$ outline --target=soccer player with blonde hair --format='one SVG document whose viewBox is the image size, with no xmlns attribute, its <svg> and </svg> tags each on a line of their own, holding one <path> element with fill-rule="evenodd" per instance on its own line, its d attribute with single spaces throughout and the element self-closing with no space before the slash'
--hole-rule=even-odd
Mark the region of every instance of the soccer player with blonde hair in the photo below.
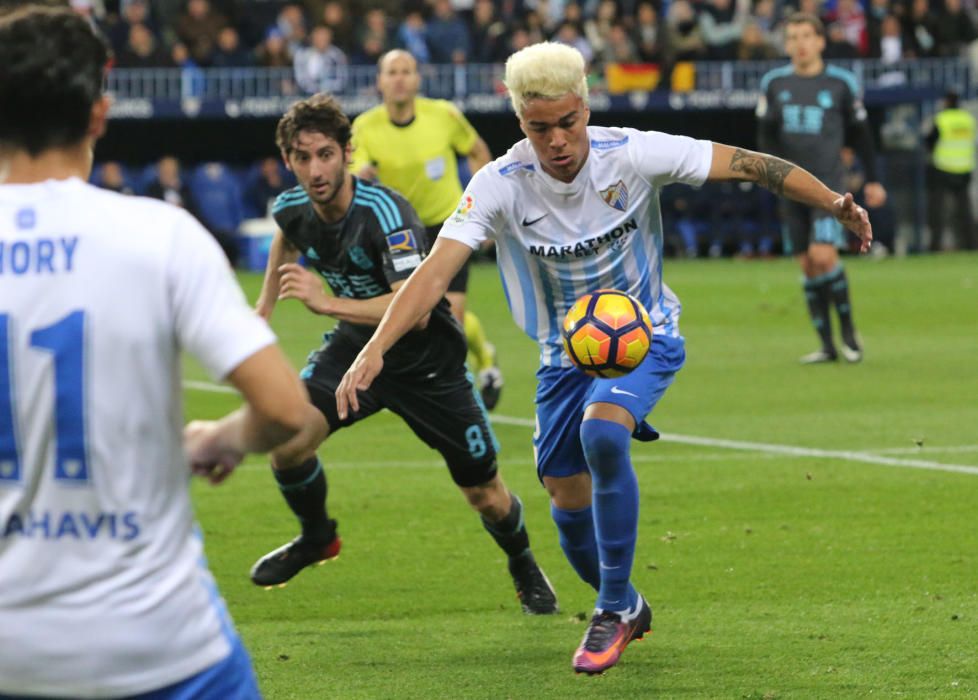
<svg viewBox="0 0 978 700">
<path fill-rule="evenodd" d="M 538 474 L 551 499 L 553 516 L 565 555 L 580 577 L 597 591 L 595 612 L 572 662 L 575 672 L 600 673 L 614 665 L 627 645 L 651 629 L 652 609 L 630 580 L 637 532 L 639 491 L 629 452 L 631 438 L 649 442 L 659 436 L 645 420 L 684 363 L 685 348 L 679 329 L 680 303 L 661 277 L 663 239 L 658 189 L 676 181 L 698 186 L 707 181 L 744 180 L 758 183 L 776 193 L 829 212 L 860 237 L 865 251 L 873 236 L 865 211 L 854 203 L 851 195 L 832 191 L 806 171 L 778 158 L 721 144 L 651 131 L 590 126 L 583 56 L 573 48 L 545 42 L 525 48 L 507 60 L 505 80 L 525 138 L 477 174 L 467 188 L 456 212 L 445 224 L 430 255 L 399 290 L 371 340 L 365 346 L 336 391 L 340 417 L 357 408 L 360 395 L 381 371 L 387 350 L 438 302 L 450 279 L 482 241 L 493 237 L 498 248 L 500 273 L 514 320 L 540 345 L 534 444 Z M 647 309 L 653 323 L 653 344 L 645 361 L 630 374 L 616 379 L 594 379 L 573 368 L 560 347 L 561 318 L 579 296 L 603 288 L 615 288 L 638 298 Z"/>
</svg>

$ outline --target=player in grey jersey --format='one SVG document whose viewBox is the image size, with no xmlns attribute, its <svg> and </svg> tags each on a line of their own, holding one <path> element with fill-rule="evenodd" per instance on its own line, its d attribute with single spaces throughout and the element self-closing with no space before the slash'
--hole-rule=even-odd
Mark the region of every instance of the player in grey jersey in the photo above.
<svg viewBox="0 0 978 700">
<path fill-rule="evenodd" d="M 887 194 L 878 180 L 873 143 L 857 77 L 849 71 L 824 63 L 825 32 L 821 20 L 811 15 L 797 13 L 787 20 L 785 46 L 792 64 L 771 71 L 762 78 L 757 114 L 759 119 L 759 144 L 761 148 L 800 165 L 834 189 L 843 188 L 842 146 L 848 141 L 854 146 L 866 169 L 867 179 L 864 191 L 867 207 L 882 207 Z M 836 308 L 841 330 L 841 353 L 848 362 L 859 362 L 862 358 L 862 348 L 853 323 L 848 281 L 837 251 L 846 242 L 843 227 L 829 214 L 797 202 L 786 201 L 782 203 L 785 250 L 797 256 L 805 278 L 804 287 L 810 315 L 822 344 L 821 349 L 801 358 L 802 363 L 833 362 L 838 356 L 832 334 L 830 307 Z"/>
</svg>

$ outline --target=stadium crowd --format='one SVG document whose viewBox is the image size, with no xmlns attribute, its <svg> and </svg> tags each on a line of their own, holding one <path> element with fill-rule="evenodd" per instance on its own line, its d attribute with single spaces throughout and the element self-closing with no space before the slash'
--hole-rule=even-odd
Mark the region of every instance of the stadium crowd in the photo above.
<svg viewBox="0 0 978 700">
<path fill-rule="evenodd" d="M 74 8 L 99 24 L 110 38 L 118 67 L 294 67 L 299 88 L 307 93 L 338 86 L 348 65 L 373 65 L 386 50 L 403 47 L 422 64 L 502 63 L 515 50 L 549 39 L 579 48 L 595 73 L 608 64 L 656 64 L 666 71 L 678 61 L 774 59 L 781 56 L 783 20 L 795 9 L 821 16 L 828 29 L 826 59 L 875 58 L 890 62 L 902 59 L 960 55 L 978 36 L 974 0 L 638 0 L 450 0 L 306 0 L 302 3 L 272 0 L 71 0 Z"/>
</svg>

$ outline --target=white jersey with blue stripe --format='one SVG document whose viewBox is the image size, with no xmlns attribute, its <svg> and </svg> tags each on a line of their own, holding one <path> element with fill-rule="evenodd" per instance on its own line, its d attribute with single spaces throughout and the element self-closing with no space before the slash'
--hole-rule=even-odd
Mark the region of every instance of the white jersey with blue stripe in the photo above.
<svg viewBox="0 0 978 700">
<path fill-rule="evenodd" d="M 591 147 L 584 166 L 571 183 L 560 182 L 543 171 L 528 139 L 518 142 L 506 154 L 480 170 L 470 182 L 455 213 L 445 223 L 438 236 L 460 241 L 474 248 L 490 237 L 496 241 L 499 270 L 508 302 L 516 323 L 540 344 L 542 366 L 570 366 L 570 361 L 561 350 L 560 329 L 564 315 L 580 295 L 605 287 L 625 291 L 640 300 L 650 314 L 655 334 L 679 336 L 680 301 L 662 280 L 663 235 L 659 199 L 659 188 L 674 182 L 701 185 L 708 176 L 712 160 L 712 143 L 681 136 L 623 128 L 587 127 Z"/>
<path fill-rule="evenodd" d="M 180 352 L 188 351 L 216 378 L 222 378 L 252 354 L 275 341 L 269 327 L 250 309 L 216 241 L 188 213 L 161 201 L 115 194 L 72 179 L 20 185 L 0 185 L 0 695 L 86 698 L 131 696 L 184 680 L 227 657 L 233 642 L 226 612 L 206 566 L 188 491 L 189 471 L 184 449 Z"/>
</svg>

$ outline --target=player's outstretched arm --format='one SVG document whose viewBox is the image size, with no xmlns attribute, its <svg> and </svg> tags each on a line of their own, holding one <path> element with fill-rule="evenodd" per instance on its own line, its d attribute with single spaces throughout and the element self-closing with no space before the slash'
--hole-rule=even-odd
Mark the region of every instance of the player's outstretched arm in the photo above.
<svg viewBox="0 0 978 700">
<path fill-rule="evenodd" d="M 340 419 L 345 419 L 349 410 L 359 411 L 357 391 L 367 389 L 383 368 L 383 356 L 395 343 L 432 311 L 447 291 L 449 283 L 462 267 L 472 253 L 472 249 L 463 243 L 445 238 L 438 238 L 429 255 L 397 292 L 369 342 L 364 347 L 344 376 L 336 391 L 337 408 Z"/>
<path fill-rule="evenodd" d="M 836 193 L 807 171 L 792 163 L 771 155 L 725 145 L 714 143 L 712 163 L 708 179 L 712 181 L 737 180 L 752 181 L 780 196 L 831 212 L 845 226 L 854 232 L 861 240 L 861 252 L 868 252 L 872 239 L 872 230 L 866 211 L 855 203 L 851 193 L 842 194 Z"/>
<path fill-rule="evenodd" d="M 214 483 L 222 482 L 248 453 L 266 452 L 306 431 L 314 431 L 322 416 L 309 402 L 305 388 L 277 345 L 273 344 L 263 348 L 242 361 L 226 378 L 241 392 L 246 402 L 243 407 L 217 421 L 193 421 L 184 430 L 184 443 L 193 472 L 207 478 Z"/>
<path fill-rule="evenodd" d="M 300 256 L 300 252 L 286 240 L 281 230 L 277 230 L 270 245 L 269 256 L 262 287 L 256 306 L 257 313 L 265 320 L 269 320 L 280 293 L 281 274 L 280 269 L 285 264 L 297 262 Z"/>
</svg>

